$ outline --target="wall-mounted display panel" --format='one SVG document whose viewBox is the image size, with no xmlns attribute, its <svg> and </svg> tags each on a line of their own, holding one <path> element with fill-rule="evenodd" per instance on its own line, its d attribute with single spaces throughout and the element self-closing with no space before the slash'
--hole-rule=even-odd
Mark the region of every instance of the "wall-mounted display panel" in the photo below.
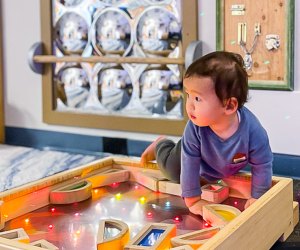
<svg viewBox="0 0 300 250">
<path fill-rule="evenodd" d="M 293 90 L 293 44 L 294 40 L 293 36 L 294 28 L 294 10 L 295 0 L 261 0 L 254 3 L 250 0 L 217 0 L 217 46 L 219 50 L 224 50 L 234 52 L 241 54 L 244 58 L 245 67 L 249 75 L 249 87 L 257 89 Z"/>
<path fill-rule="evenodd" d="M 58 60 L 53 64 L 45 64 L 43 78 L 43 107 L 44 119 L 45 123 L 96 128 L 162 134 L 181 135 L 186 122 L 182 82 L 184 71 L 184 54 L 188 44 L 197 39 L 197 1 L 170 0 L 158 1 L 153 0 L 133 1 L 124 0 L 114 1 L 86 0 L 77 1 L 41 0 L 42 38 L 44 54 L 55 56 Z M 75 55 L 79 61 L 73 61 Z M 106 58 L 110 62 L 104 62 Z"/>
</svg>

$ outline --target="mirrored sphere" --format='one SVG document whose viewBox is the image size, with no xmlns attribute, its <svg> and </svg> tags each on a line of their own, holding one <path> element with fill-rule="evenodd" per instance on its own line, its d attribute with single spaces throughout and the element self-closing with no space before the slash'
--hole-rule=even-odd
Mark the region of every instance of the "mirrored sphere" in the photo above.
<svg viewBox="0 0 300 250">
<path fill-rule="evenodd" d="M 61 99 L 61 100 L 66 106 L 74 108 L 78 108 L 83 107 L 87 99 L 89 92 L 90 87 L 89 80 L 88 76 L 85 70 L 79 66 L 67 66 L 60 70 L 55 78 L 57 86 L 57 97 Z"/>
<path fill-rule="evenodd" d="M 67 12 L 59 19 L 55 26 L 55 43 L 60 50 L 64 54 L 81 54 L 86 46 L 88 39 L 88 27 L 87 23 L 83 17 L 73 12 Z"/>
<path fill-rule="evenodd" d="M 130 99 L 132 92 L 132 84 L 131 80 L 127 71 L 122 68 L 108 68 L 101 70 L 98 74 L 98 97 L 103 106 L 105 106 L 108 110 L 115 111 L 120 110 L 125 107 L 128 103 Z"/>
<path fill-rule="evenodd" d="M 99 15 L 98 19 L 95 22 L 95 38 L 93 42 L 94 47 L 99 50 L 103 54 L 123 54 L 128 47 L 130 43 L 131 35 L 131 29 L 129 21 L 126 13 L 123 14 L 121 11 L 108 10 Z"/>
</svg>

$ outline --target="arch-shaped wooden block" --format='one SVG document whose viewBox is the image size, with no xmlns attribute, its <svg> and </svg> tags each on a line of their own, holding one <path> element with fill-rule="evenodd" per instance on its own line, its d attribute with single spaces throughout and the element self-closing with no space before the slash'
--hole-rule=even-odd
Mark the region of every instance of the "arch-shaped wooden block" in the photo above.
<svg viewBox="0 0 300 250">
<path fill-rule="evenodd" d="M 87 180 L 92 183 L 92 188 L 102 187 L 108 185 L 109 185 L 115 182 L 124 182 L 129 180 L 130 176 L 130 171 L 121 169 L 115 169 L 111 168 L 104 171 L 101 171 L 98 173 L 86 178 L 86 180 Z"/>
<path fill-rule="evenodd" d="M 50 203 L 53 204 L 68 204 L 85 200 L 91 197 L 92 195 L 92 185 L 89 181 L 85 180 L 82 180 L 82 181 L 71 184 L 54 190 L 50 192 Z"/>
<path fill-rule="evenodd" d="M 203 206 L 203 219 L 208 223 L 213 226 L 224 226 L 240 214 L 242 214 L 240 210 L 232 206 L 221 204 L 209 204 L 211 205 L 207 205 Z"/>
<path fill-rule="evenodd" d="M 105 220 L 100 221 L 99 226 L 97 237 L 97 249 L 100 250 L 112 249 L 117 250 L 123 250 L 125 245 L 128 243 L 129 239 L 129 229 L 127 224 L 119 220 L 107 219 Z M 106 232 L 107 228 L 115 228 L 120 231 L 117 235 L 110 237 L 106 237 Z"/>
</svg>

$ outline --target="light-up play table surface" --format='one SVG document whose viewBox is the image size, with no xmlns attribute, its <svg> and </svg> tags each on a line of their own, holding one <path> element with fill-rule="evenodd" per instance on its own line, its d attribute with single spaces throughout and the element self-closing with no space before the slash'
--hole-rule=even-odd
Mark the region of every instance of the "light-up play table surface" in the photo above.
<svg viewBox="0 0 300 250">
<path fill-rule="evenodd" d="M 19 228 L 23 228 L 28 235 L 31 242 L 43 239 L 51 243 L 60 249 L 97 249 L 97 233 L 99 229 L 99 221 L 109 219 L 115 219 L 125 222 L 128 226 L 131 240 L 147 223 L 163 223 L 176 225 L 176 235 L 183 235 L 191 232 L 211 227 L 201 217 L 191 214 L 185 206 L 183 200 L 180 196 L 180 186 L 165 180 L 155 164 L 149 163 L 147 168 L 141 168 L 137 160 L 129 158 L 105 158 L 65 172 L 10 190 L 1 193 L 0 198 L 3 202 L 1 206 L 1 222 L 3 227 L 2 231 Z M 200 249 L 268 249 L 280 238 L 284 240 L 289 236 L 298 220 L 297 214 L 298 206 L 293 200 L 291 179 L 274 177 L 273 186 L 269 191 L 250 207 L 243 211 L 244 204 L 250 194 L 251 176 L 244 173 L 225 180 L 229 187 L 229 198 L 222 203 L 236 207 L 243 212 L 224 227 L 202 245 Z M 63 205 L 49 203 L 50 192 L 64 186 L 87 179 L 94 180 L 95 173 L 99 174 L 108 169 L 126 170 L 130 173 L 128 180 L 119 182 L 117 177 L 115 182 L 110 181 L 109 185 L 92 189 L 92 196 L 83 201 Z M 8 246 L 2 249 L 41 249 L 9 239 L 0 238 L 0 246 Z"/>
</svg>

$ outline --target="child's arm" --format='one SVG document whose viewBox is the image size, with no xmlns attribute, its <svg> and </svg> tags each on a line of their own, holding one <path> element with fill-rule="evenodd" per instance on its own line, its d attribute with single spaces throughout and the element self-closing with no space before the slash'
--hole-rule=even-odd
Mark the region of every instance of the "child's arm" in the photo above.
<svg viewBox="0 0 300 250">
<path fill-rule="evenodd" d="M 273 155 L 271 150 L 267 133 L 264 129 L 256 129 L 250 135 L 249 165 L 251 166 L 251 173 L 252 177 L 251 184 L 251 198 L 247 201 L 245 205 L 245 209 L 252 204 L 267 191 L 271 188 L 272 184 L 272 176 L 273 172 L 272 169 Z"/>
</svg>

